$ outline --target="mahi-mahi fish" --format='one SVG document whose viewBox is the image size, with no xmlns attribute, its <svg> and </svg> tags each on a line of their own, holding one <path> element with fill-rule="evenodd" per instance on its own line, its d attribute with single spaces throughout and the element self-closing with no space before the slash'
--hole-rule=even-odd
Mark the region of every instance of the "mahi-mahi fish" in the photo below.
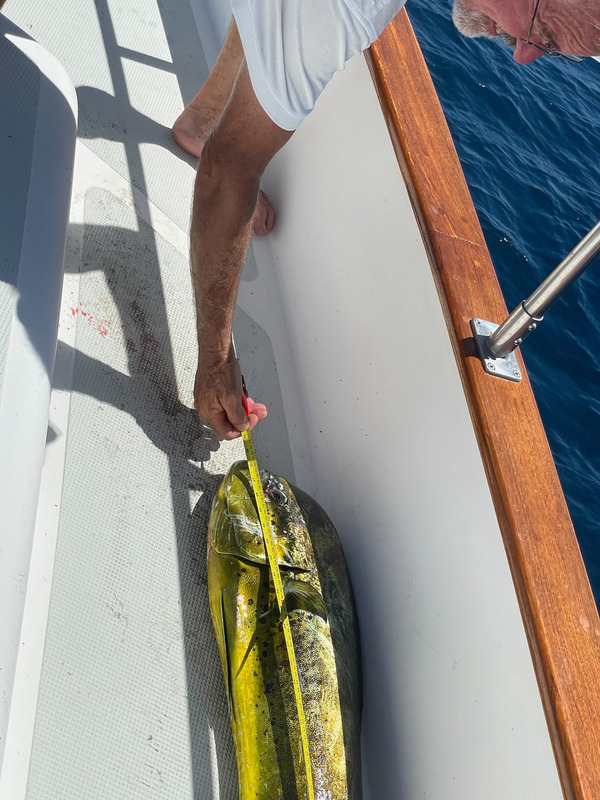
<svg viewBox="0 0 600 800">
<path fill-rule="evenodd" d="M 210 516 L 207 555 L 209 600 L 227 694 L 237 763 L 240 800 L 304 800 L 308 795 L 300 732 L 288 657 L 247 463 L 241 460 L 232 466 L 215 495 Z M 305 715 L 315 800 L 361 800 L 360 750 L 359 746 L 361 705 L 359 644 L 354 604 L 346 565 L 337 532 L 322 508 L 310 497 L 278 476 L 260 473 L 285 593 L 284 610 L 290 621 Z"/>
</svg>

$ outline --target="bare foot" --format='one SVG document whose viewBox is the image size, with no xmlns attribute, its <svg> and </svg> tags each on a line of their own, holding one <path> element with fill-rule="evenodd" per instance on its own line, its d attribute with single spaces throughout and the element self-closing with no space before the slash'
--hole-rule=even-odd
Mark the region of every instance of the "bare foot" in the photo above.
<svg viewBox="0 0 600 800">
<path fill-rule="evenodd" d="M 256 235 L 267 235 L 272 229 L 274 225 L 274 210 L 265 192 L 259 190 L 256 207 L 253 220 L 253 230 Z"/>
</svg>

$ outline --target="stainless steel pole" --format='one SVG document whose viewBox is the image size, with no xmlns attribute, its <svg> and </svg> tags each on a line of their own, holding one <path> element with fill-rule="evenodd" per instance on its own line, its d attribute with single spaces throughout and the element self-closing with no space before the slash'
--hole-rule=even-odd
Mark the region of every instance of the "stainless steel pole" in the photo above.
<svg viewBox="0 0 600 800">
<path fill-rule="evenodd" d="M 532 294 L 516 308 L 509 316 L 487 339 L 487 350 L 492 358 L 504 358 L 521 344 L 524 338 L 535 329 L 545 313 L 567 287 L 581 274 L 600 251 L 600 223 L 599 221 Z"/>
</svg>

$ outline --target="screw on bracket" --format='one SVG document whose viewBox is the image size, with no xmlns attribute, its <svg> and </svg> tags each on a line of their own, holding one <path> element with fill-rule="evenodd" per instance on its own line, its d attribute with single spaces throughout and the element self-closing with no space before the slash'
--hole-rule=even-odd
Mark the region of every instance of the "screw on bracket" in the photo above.
<svg viewBox="0 0 600 800">
<path fill-rule="evenodd" d="M 492 357 L 488 348 L 491 334 L 498 328 L 497 324 L 477 318 L 471 320 L 471 328 L 476 349 L 478 356 L 485 371 L 492 376 L 506 379 L 513 382 L 520 382 L 522 377 L 515 354 L 512 351 L 503 357 Z"/>
</svg>

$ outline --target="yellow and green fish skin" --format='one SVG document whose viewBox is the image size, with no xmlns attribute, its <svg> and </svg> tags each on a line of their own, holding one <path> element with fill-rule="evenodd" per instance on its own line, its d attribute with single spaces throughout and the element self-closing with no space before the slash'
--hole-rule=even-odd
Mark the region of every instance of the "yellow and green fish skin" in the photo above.
<svg viewBox="0 0 600 800">
<path fill-rule="evenodd" d="M 207 558 L 209 601 L 227 691 L 238 770 L 240 800 L 301 800 L 308 798 L 299 727 L 287 651 L 264 548 L 263 538 L 246 461 L 234 463 L 216 494 L 210 516 Z M 339 539 L 331 521 L 314 500 L 279 477 L 264 475 L 263 486 L 284 587 L 301 688 L 310 750 L 315 800 L 361 800 L 359 739 L 361 706 L 359 643 L 351 587 Z"/>
</svg>

